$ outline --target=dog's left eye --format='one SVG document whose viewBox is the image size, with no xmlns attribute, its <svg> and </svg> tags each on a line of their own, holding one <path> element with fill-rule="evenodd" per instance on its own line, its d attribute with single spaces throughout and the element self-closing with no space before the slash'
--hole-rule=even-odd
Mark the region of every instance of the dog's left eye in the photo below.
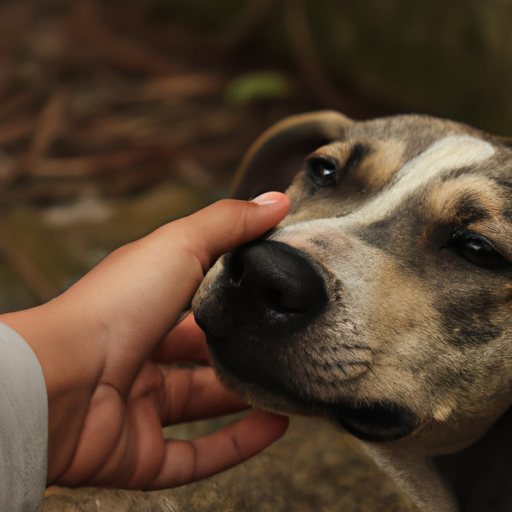
<svg viewBox="0 0 512 512">
<path fill-rule="evenodd" d="M 471 262 L 480 266 L 491 267 L 504 266 L 509 264 L 508 260 L 497 250 L 491 241 L 482 235 L 470 231 L 460 230 L 452 236 L 451 244 L 462 256 Z"/>
<path fill-rule="evenodd" d="M 338 162 L 334 159 L 319 157 L 313 157 L 308 160 L 307 165 L 307 172 L 309 176 L 316 185 L 322 187 L 335 185 L 337 180 L 338 168 Z"/>
</svg>

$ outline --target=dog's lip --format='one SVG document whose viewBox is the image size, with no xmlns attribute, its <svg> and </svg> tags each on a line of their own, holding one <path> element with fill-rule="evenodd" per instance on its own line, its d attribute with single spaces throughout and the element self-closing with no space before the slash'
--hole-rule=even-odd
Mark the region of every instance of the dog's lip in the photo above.
<svg viewBox="0 0 512 512">
<path fill-rule="evenodd" d="M 290 404 L 290 410 L 303 414 L 324 416 L 343 428 L 351 434 L 364 441 L 375 443 L 391 442 L 402 438 L 414 432 L 418 428 L 419 420 L 416 414 L 406 406 L 385 400 L 378 401 L 374 400 L 367 403 L 352 403 L 349 399 L 336 403 L 324 403 L 312 398 L 306 398 L 293 391 L 277 376 L 263 372 L 261 368 L 256 368 L 243 360 L 233 361 L 229 358 L 225 359 L 222 350 L 223 345 L 228 343 L 227 339 L 207 333 L 206 338 L 213 359 L 217 367 L 233 376 L 239 381 L 246 384 L 255 385 L 265 393 L 271 396 L 278 396 Z"/>
<path fill-rule="evenodd" d="M 332 419 L 355 437 L 368 442 L 379 443 L 395 441 L 404 437 L 416 431 L 419 425 L 419 420 L 416 414 L 408 407 L 389 401 L 374 401 L 363 405 L 339 404 L 329 407 L 329 412 Z"/>
</svg>

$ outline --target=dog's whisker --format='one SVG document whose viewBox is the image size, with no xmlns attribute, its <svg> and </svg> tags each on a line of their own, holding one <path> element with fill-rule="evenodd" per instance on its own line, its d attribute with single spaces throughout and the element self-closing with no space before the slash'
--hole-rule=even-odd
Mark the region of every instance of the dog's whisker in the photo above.
<svg viewBox="0 0 512 512">
<path fill-rule="evenodd" d="M 370 371 L 373 375 L 377 377 L 377 375 L 374 370 L 370 364 L 365 362 L 362 362 L 358 364 L 360 364 L 366 367 L 368 371 Z"/>
<path fill-rule="evenodd" d="M 355 345 L 342 344 L 340 347 L 347 350 L 361 350 L 370 351 L 374 350 L 370 347 L 361 345 Z"/>
<path fill-rule="evenodd" d="M 345 376 L 347 376 L 347 372 L 345 368 L 345 364 L 344 362 L 340 362 L 335 365 L 342 371 Z"/>
</svg>

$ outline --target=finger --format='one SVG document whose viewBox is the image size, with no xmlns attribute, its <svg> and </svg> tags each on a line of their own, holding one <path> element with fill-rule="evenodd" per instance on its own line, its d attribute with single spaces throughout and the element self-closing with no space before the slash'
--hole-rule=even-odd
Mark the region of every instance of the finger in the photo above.
<svg viewBox="0 0 512 512">
<path fill-rule="evenodd" d="M 240 245 L 260 236 L 280 222 L 289 210 L 290 202 L 286 195 L 276 192 L 269 192 L 251 202 L 235 200 L 221 200 L 191 215 L 161 227 L 146 238 L 159 240 L 165 238 L 175 254 L 173 261 L 168 264 L 169 282 L 173 282 L 172 295 L 166 303 L 173 305 L 168 316 L 175 322 L 181 312 L 191 301 L 205 274 L 218 257 Z M 155 278 L 160 281 L 167 276 L 160 274 Z"/>
<path fill-rule="evenodd" d="M 260 236 L 281 221 L 289 210 L 290 202 L 286 195 L 276 192 L 270 192 L 250 202 L 233 200 L 226 200 L 220 201 L 176 223 L 181 223 L 185 237 L 185 247 L 189 247 L 190 253 L 197 257 L 201 263 L 204 273 L 208 270 L 213 262 L 221 255 L 244 243 Z"/>
<path fill-rule="evenodd" d="M 123 393 L 128 390 L 143 361 L 150 357 L 155 347 L 169 332 L 182 311 L 189 305 L 211 262 L 222 253 L 263 233 L 282 219 L 288 210 L 289 201 L 282 193 L 271 193 L 265 205 L 242 201 L 228 200 L 220 201 L 190 216 L 165 225 L 139 240 L 116 250 L 66 292 L 49 303 L 53 323 L 67 333 L 65 338 L 83 338 L 73 346 L 89 346 L 92 339 L 96 344 L 97 362 L 89 373 L 93 375 L 103 366 L 103 375 Z"/>
<path fill-rule="evenodd" d="M 258 453 L 284 434 L 288 424 L 288 418 L 263 411 L 256 411 L 212 434 L 190 441 L 168 441 L 166 447 L 165 460 L 159 475 L 150 486 L 151 489 L 156 489 L 183 485 L 212 475 L 236 465 Z"/>
<path fill-rule="evenodd" d="M 165 381 L 165 402 L 160 405 L 162 422 L 164 426 L 188 421 L 221 416 L 248 408 L 246 402 L 234 395 L 221 385 L 211 368 L 202 367 L 193 369 L 177 368 L 161 368 Z"/>
<path fill-rule="evenodd" d="M 209 360 L 208 355 L 204 332 L 196 325 L 193 314 L 189 314 L 186 318 L 171 331 L 159 344 L 153 352 L 152 359 L 155 362 L 167 364 L 182 362 L 187 362 L 201 364 L 207 364 Z"/>
<path fill-rule="evenodd" d="M 129 326 L 139 339 L 143 334 L 149 341 L 149 332 L 153 333 L 152 338 L 160 340 L 170 331 L 180 314 L 190 303 L 207 270 L 217 257 L 233 248 L 262 234 L 279 222 L 286 214 L 289 208 L 289 199 L 283 194 L 275 192 L 265 195 L 263 204 L 234 200 L 221 200 L 189 216 L 165 225 L 138 241 L 118 249 L 95 269 L 97 275 L 101 269 L 101 279 L 96 275 L 96 286 L 105 290 L 105 296 L 102 302 L 102 316 L 106 318 L 108 313 L 108 325 Z M 144 272 L 144 279 L 126 279 L 126 275 Z M 125 336 L 127 340 L 134 337 L 127 333 L 119 333 L 118 337 Z M 131 308 L 119 308 L 120 302 Z M 96 274 L 93 269 L 89 276 Z"/>
</svg>

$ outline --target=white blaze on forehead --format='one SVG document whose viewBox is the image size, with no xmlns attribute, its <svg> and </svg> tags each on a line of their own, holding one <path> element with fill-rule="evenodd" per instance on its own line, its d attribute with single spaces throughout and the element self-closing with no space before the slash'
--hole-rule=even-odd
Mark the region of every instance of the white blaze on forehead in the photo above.
<svg viewBox="0 0 512 512">
<path fill-rule="evenodd" d="M 387 214 L 398 208 L 411 193 L 426 186 L 429 181 L 447 171 L 466 167 L 483 162 L 493 156 L 495 149 L 490 143 L 476 137 L 465 135 L 456 135 L 446 137 L 438 141 L 408 162 L 397 172 L 388 188 L 356 213 L 359 218 L 363 217 L 365 223 L 372 222 L 382 219 Z"/>
<path fill-rule="evenodd" d="M 390 184 L 385 187 L 375 198 L 353 213 L 343 217 L 343 223 L 353 221 L 367 225 L 383 219 L 401 206 L 408 196 L 414 192 L 426 186 L 429 181 L 447 171 L 471 166 L 485 161 L 494 155 L 496 149 L 488 142 L 469 135 L 450 135 L 436 142 L 404 165 L 397 171 Z M 325 218 L 292 225 L 284 228 L 284 232 L 292 232 L 308 223 L 318 229 L 318 224 L 329 220 Z M 332 225 L 332 218 L 329 223 Z"/>
</svg>

